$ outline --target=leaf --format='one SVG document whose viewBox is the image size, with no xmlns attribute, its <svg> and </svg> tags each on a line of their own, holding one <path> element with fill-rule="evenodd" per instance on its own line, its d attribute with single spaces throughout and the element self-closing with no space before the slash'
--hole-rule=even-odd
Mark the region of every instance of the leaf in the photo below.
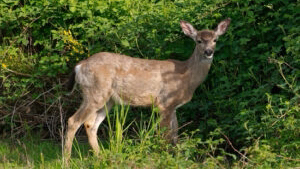
<svg viewBox="0 0 300 169">
<path fill-rule="evenodd" d="M 76 6 L 70 6 L 70 11 L 74 13 L 76 10 Z"/>
<path fill-rule="evenodd" d="M 126 47 L 129 47 L 130 45 L 128 41 L 126 40 L 121 40 L 121 44 Z"/>
<path fill-rule="evenodd" d="M 241 38 L 240 40 L 240 44 L 243 45 L 247 44 L 247 42 L 248 42 L 252 39 L 246 38 Z"/>
</svg>

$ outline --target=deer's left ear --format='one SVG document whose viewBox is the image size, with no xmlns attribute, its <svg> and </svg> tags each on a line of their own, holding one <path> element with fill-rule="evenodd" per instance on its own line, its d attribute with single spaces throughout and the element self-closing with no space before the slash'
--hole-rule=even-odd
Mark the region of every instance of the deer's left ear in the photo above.
<svg viewBox="0 0 300 169">
<path fill-rule="evenodd" d="M 197 29 L 196 29 L 189 23 L 185 21 L 180 21 L 180 25 L 185 35 L 189 36 L 190 37 L 194 40 L 196 40 L 197 33 Z"/>
<path fill-rule="evenodd" d="M 232 19 L 228 18 L 220 22 L 216 28 L 215 27 L 215 32 L 217 36 L 223 35 L 226 31 L 228 28 L 230 24 L 231 20 Z"/>
</svg>

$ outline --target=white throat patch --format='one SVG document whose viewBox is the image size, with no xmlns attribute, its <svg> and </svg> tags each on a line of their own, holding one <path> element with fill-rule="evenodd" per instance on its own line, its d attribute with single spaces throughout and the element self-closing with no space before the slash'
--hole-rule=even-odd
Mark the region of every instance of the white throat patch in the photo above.
<svg viewBox="0 0 300 169">
<path fill-rule="evenodd" d="M 209 59 L 213 58 L 213 54 L 209 56 L 207 56 L 205 57 Z"/>
</svg>

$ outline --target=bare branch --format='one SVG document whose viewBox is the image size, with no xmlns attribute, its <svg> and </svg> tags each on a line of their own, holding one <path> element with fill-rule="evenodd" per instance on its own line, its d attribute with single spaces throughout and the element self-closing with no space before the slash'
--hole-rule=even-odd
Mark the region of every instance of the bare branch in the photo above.
<svg viewBox="0 0 300 169">
<path fill-rule="evenodd" d="M 236 152 L 244 158 L 248 160 L 250 161 L 248 162 L 252 162 L 255 163 L 239 151 L 234 147 L 229 139 L 225 134 L 221 132 L 222 135 L 224 136 L 228 143 L 235 152 Z"/>
</svg>

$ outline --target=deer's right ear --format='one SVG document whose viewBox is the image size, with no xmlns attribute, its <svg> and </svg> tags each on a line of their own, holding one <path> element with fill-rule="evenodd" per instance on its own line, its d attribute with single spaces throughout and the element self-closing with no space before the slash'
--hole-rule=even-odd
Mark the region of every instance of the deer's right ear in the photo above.
<svg viewBox="0 0 300 169">
<path fill-rule="evenodd" d="M 218 24 L 217 28 L 215 28 L 215 32 L 217 36 L 223 35 L 226 31 L 228 28 L 230 24 L 231 20 L 232 19 L 228 18 L 222 21 Z"/>
<path fill-rule="evenodd" d="M 194 40 L 196 40 L 197 32 L 197 30 L 189 23 L 185 21 L 180 21 L 180 24 L 183 31 L 185 35 L 189 36 L 190 37 Z"/>
</svg>

